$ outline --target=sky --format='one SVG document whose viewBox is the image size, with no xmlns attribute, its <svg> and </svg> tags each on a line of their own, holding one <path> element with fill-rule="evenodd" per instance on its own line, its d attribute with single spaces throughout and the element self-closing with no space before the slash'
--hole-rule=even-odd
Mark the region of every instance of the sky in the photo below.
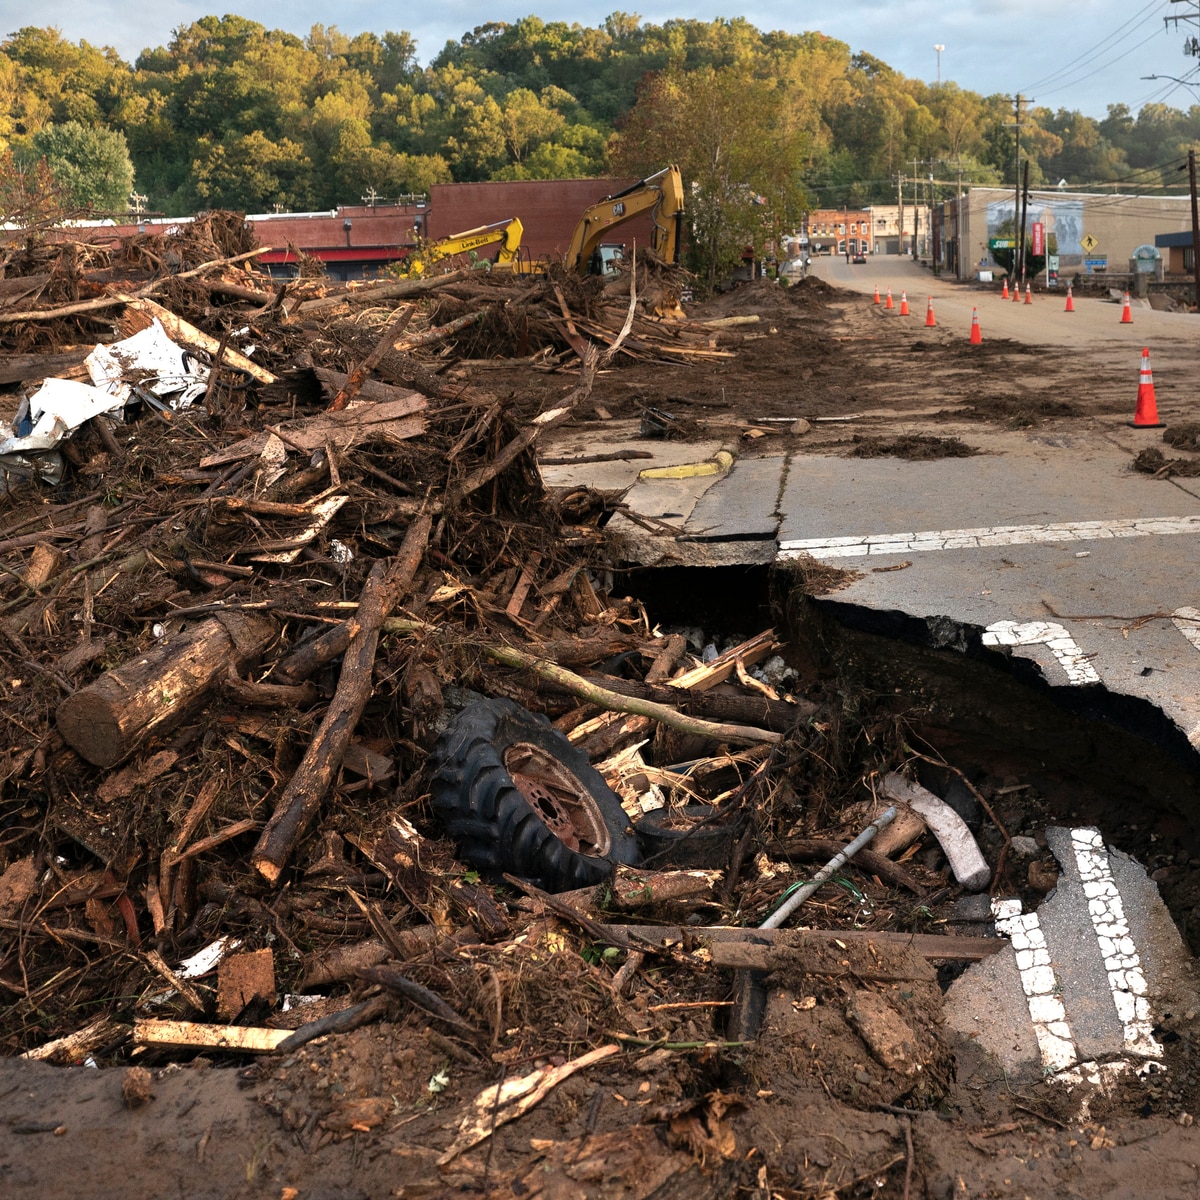
<svg viewBox="0 0 1200 1200">
<path fill-rule="evenodd" d="M 1185 36 L 1200 36 L 1198 26 L 1165 27 L 1163 15 L 1200 12 L 1200 0 L 990 0 L 846 0 L 817 4 L 799 0 L 752 0 L 741 9 L 686 2 L 627 3 L 644 21 L 659 24 L 671 18 L 709 19 L 740 15 L 762 30 L 819 31 L 878 57 L 908 77 L 937 80 L 939 43 L 942 78 L 983 94 L 1020 92 L 1037 103 L 1103 117 L 1109 104 L 1124 103 L 1136 112 L 1146 102 L 1161 101 L 1183 109 L 1200 102 L 1200 59 L 1184 55 Z M 200 0 L 38 0 L 0 0 L 0 38 L 25 25 L 57 26 L 68 40 L 113 46 L 130 63 L 143 48 L 166 45 L 173 29 L 210 13 L 227 11 L 303 36 L 314 24 L 335 25 L 346 34 L 405 29 L 417 39 L 421 62 L 426 62 L 451 41 L 486 21 L 512 21 L 533 13 L 543 19 L 597 26 L 619 6 L 614 1 L 496 0 L 487 4 L 450 0 L 415 9 L 387 0 Z M 1190 74 L 1195 89 L 1173 82 Z"/>
</svg>

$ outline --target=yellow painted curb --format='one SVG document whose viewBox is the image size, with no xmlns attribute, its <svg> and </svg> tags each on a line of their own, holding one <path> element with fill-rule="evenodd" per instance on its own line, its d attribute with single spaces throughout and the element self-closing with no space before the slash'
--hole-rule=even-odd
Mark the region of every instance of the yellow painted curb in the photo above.
<svg viewBox="0 0 1200 1200">
<path fill-rule="evenodd" d="M 676 466 L 644 469 L 640 472 L 638 478 L 643 480 L 664 479 L 681 479 L 725 474 L 731 469 L 734 462 L 734 456 L 726 450 L 719 450 L 712 459 L 694 463 L 681 464 Z"/>
</svg>

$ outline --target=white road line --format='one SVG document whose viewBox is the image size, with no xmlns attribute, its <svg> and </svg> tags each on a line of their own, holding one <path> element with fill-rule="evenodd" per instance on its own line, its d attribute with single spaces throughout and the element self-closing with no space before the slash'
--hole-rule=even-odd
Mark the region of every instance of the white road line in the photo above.
<svg viewBox="0 0 1200 1200">
<path fill-rule="evenodd" d="M 1183 635 L 1196 649 L 1200 650 L 1200 610 L 1193 607 L 1180 607 L 1174 611 L 1173 622 Z"/>
<path fill-rule="evenodd" d="M 977 549 L 1016 545 L 1045 544 L 1103 539 L 1200 533 L 1200 515 L 1115 519 L 1105 521 L 1061 522 L 1042 525 L 1016 525 L 949 530 L 787 540 L 780 543 L 778 559 L 787 560 L 806 555 L 822 559 L 956 549 Z"/>
<path fill-rule="evenodd" d="M 1060 1072 L 1077 1063 L 1077 1052 L 1044 935 L 1036 912 L 1021 914 L 1021 900 L 992 899 L 992 910 L 997 930 L 1009 937 L 1014 950 L 1021 983 L 1045 1068 L 1050 1072 Z"/>
<path fill-rule="evenodd" d="M 1030 622 L 1000 621 L 988 626 L 982 636 L 982 644 L 989 646 L 1016 646 L 1046 644 L 1065 671 L 1071 684 L 1080 685 L 1100 682 L 1100 676 L 1064 626 L 1051 622 Z"/>
<path fill-rule="evenodd" d="M 1125 1047 L 1128 1052 L 1146 1058 L 1161 1058 L 1164 1051 L 1153 1035 L 1153 1026 L 1145 976 L 1123 909 L 1123 905 L 1099 831 L 1090 827 L 1071 830 L 1072 843 L 1085 895 L 1118 1016 L 1123 1026 Z"/>
</svg>

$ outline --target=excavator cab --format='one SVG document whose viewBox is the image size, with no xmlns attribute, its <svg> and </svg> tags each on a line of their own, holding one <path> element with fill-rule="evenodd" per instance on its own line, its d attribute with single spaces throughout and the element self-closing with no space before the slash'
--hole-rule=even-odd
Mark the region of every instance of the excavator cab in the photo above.
<svg viewBox="0 0 1200 1200">
<path fill-rule="evenodd" d="M 624 246 L 601 240 L 611 229 L 649 210 L 652 221 L 650 247 L 662 258 L 675 263 L 679 261 L 684 210 L 684 194 L 681 174 L 676 166 L 671 165 L 620 192 L 605 198 L 585 210 L 575 229 L 565 259 L 567 267 L 582 275 L 614 273 L 614 260 L 623 255 Z"/>
</svg>

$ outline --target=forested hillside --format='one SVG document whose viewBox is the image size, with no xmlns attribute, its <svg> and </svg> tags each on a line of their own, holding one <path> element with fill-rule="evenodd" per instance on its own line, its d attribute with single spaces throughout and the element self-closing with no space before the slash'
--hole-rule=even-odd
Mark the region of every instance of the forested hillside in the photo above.
<svg viewBox="0 0 1200 1200">
<path fill-rule="evenodd" d="M 134 63 L 53 29 L 26 27 L 0 43 L 0 147 L 18 167 L 44 158 L 75 199 L 98 209 L 124 207 L 130 186 L 146 197 L 146 207 L 176 215 L 207 207 L 308 209 L 426 190 L 437 181 L 588 176 L 679 162 L 690 181 L 701 180 L 707 195 L 743 195 L 783 216 L 811 204 L 852 204 L 895 196 L 899 173 L 946 181 L 1009 182 L 1015 170 L 1011 99 L 905 78 L 879 59 L 817 33 L 764 33 L 745 21 L 673 20 L 657 26 L 617 12 L 598 29 L 526 19 L 478 26 L 421 67 L 413 39 L 405 32 L 347 34 L 317 25 L 303 39 L 236 16 L 208 17 L 177 30 L 167 46 L 144 51 Z M 1118 182 L 1128 191 L 1178 183 L 1172 160 L 1200 138 L 1200 106 L 1185 113 L 1158 105 L 1134 114 L 1117 105 L 1100 121 L 1072 111 L 1031 108 L 1021 144 L 1032 159 L 1034 182 L 1067 180 L 1072 187 Z"/>
</svg>

